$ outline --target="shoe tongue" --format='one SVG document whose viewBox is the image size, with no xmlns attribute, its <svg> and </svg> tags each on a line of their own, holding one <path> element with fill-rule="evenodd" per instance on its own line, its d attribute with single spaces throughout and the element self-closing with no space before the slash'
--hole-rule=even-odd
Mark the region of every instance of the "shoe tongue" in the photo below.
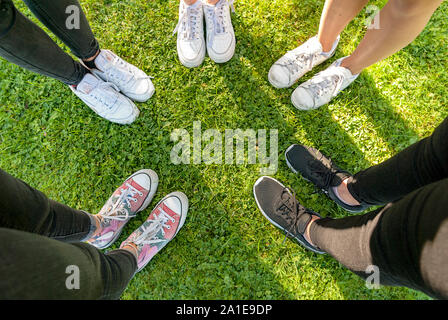
<svg viewBox="0 0 448 320">
<path fill-rule="evenodd" d="M 99 80 L 94 76 L 92 74 L 88 73 L 89 74 L 86 74 L 82 80 L 77 86 L 77 90 L 85 94 L 89 94 L 98 84 Z"/>
<path fill-rule="evenodd" d="M 95 64 L 100 71 L 104 71 L 106 69 L 108 64 L 109 64 L 113 61 L 115 57 L 109 52 L 104 50 L 102 50 L 95 60 Z"/>
</svg>

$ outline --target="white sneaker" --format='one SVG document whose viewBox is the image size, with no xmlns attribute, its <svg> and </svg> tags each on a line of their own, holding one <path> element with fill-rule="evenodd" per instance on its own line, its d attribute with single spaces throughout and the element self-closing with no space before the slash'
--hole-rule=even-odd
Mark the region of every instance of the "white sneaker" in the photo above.
<svg viewBox="0 0 448 320">
<path fill-rule="evenodd" d="M 129 124 L 135 121 L 139 114 L 139 110 L 131 100 L 119 93 L 118 89 L 113 83 L 106 82 L 91 73 L 87 73 L 77 87 L 69 86 L 72 91 L 86 104 L 96 113 L 100 116 L 112 122 L 120 124 Z"/>
<path fill-rule="evenodd" d="M 123 94 L 132 99 L 139 102 L 145 102 L 152 96 L 155 90 L 154 86 L 149 77 L 146 73 L 133 65 L 125 61 L 110 50 L 102 49 L 99 54 L 95 59 L 94 62 L 98 69 L 93 69 L 90 71 L 105 81 L 115 84 Z"/>
<path fill-rule="evenodd" d="M 343 90 L 349 86 L 358 76 L 360 74 L 353 75 L 350 70 L 344 67 L 340 66 L 342 61 L 345 57 L 336 61 L 327 69 L 317 74 L 312 78 L 298 87 L 293 93 L 291 99 L 295 107 L 301 110 L 311 110 L 316 109 L 328 103 Z"/>
<path fill-rule="evenodd" d="M 210 58 L 217 63 L 224 63 L 228 61 L 233 57 L 235 50 L 235 45 L 236 41 L 234 31 L 231 20 L 231 15 L 229 7 L 231 7 L 234 13 L 233 0 L 221 0 L 214 5 L 208 4 L 205 0 L 203 5 L 206 24 L 207 36 L 207 51 Z"/>
<path fill-rule="evenodd" d="M 188 5 L 182 0 L 181 0 L 179 7 L 179 21 L 173 33 L 174 35 L 177 31 L 177 50 L 180 62 L 185 66 L 190 68 L 199 66 L 204 61 L 205 55 L 205 44 L 204 35 L 202 2 L 199 0 L 192 5 Z"/>
<path fill-rule="evenodd" d="M 299 79 L 308 72 L 334 55 L 340 38 L 339 35 L 330 52 L 324 52 L 321 44 L 316 35 L 303 44 L 287 53 L 272 65 L 268 75 L 269 82 L 276 88 L 286 88 L 291 86 Z"/>
</svg>

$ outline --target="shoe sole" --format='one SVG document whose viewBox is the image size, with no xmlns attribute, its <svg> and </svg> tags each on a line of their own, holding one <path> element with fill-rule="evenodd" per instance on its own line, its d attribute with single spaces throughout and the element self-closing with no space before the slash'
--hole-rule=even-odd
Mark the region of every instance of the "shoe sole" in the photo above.
<svg viewBox="0 0 448 320">
<path fill-rule="evenodd" d="M 135 176 L 139 174 L 144 173 L 148 175 L 150 177 L 151 181 L 151 189 L 141 207 L 136 213 L 136 215 L 140 212 L 145 210 L 153 199 L 158 187 L 158 182 L 159 182 L 157 173 L 154 171 L 150 169 L 143 169 L 136 172 L 130 176 L 126 179 L 123 181 L 126 181 Z M 120 236 L 124 228 L 129 221 L 128 222 L 124 224 L 121 228 L 108 244 L 102 247 L 96 247 L 101 250 L 105 249 L 111 246 Z"/>
<path fill-rule="evenodd" d="M 129 93 L 125 93 L 122 91 L 120 91 L 121 93 L 129 98 L 134 101 L 137 102 L 143 103 L 147 101 L 153 96 L 155 92 L 155 88 L 151 81 L 151 84 L 147 92 L 143 94 L 139 95 L 133 95 Z"/>
<path fill-rule="evenodd" d="M 207 52 L 210 59 L 216 63 L 225 63 L 231 60 L 235 54 L 236 40 L 235 36 L 233 36 L 232 42 L 229 49 L 227 54 L 221 55 L 220 54 L 216 55 L 214 53 L 210 54 L 210 51 L 214 52 L 213 51 L 212 49 L 211 51 L 207 45 Z"/>
<path fill-rule="evenodd" d="M 193 68 L 198 67 L 202 64 L 205 59 L 205 55 L 206 51 L 205 46 L 205 40 L 204 42 L 201 49 L 200 54 L 199 54 L 197 59 L 192 61 L 190 60 L 186 60 L 178 53 L 182 51 L 179 50 L 179 44 L 177 44 L 177 51 L 179 60 L 181 63 L 183 65 L 188 68 Z"/>
<path fill-rule="evenodd" d="M 271 179 L 279 184 L 284 188 L 286 188 L 282 183 L 277 180 L 267 176 L 263 176 L 258 179 L 255 183 L 253 187 L 253 194 L 258 207 L 264 217 L 277 228 L 285 232 L 288 232 L 284 228 L 279 225 L 274 221 L 264 212 L 259 203 L 256 195 L 255 188 L 261 181 L 265 178 Z M 294 237 L 291 237 L 295 240 L 305 248 L 309 250 L 319 254 L 323 254 L 324 252 L 316 250 L 312 248 L 307 244 L 303 243 L 304 242 L 299 239 Z"/>
<path fill-rule="evenodd" d="M 272 79 L 271 70 L 270 70 L 268 74 L 268 80 L 269 82 L 274 88 L 279 89 L 284 89 L 289 88 L 293 85 L 294 85 L 295 82 L 288 86 L 284 86 L 279 84 Z"/>
</svg>

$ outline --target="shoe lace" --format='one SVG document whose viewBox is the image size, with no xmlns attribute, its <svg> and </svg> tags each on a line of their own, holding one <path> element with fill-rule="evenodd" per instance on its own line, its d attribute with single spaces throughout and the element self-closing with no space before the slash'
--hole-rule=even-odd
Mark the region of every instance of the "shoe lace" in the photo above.
<svg viewBox="0 0 448 320">
<path fill-rule="evenodd" d="M 110 82 L 107 82 L 101 81 L 94 89 L 90 91 L 89 96 L 93 98 L 98 101 L 101 105 L 104 105 L 107 109 L 111 110 L 115 104 L 118 98 L 118 96 L 119 88 L 114 84 Z"/>
<path fill-rule="evenodd" d="M 165 229 L 169 230 L 171 227 L 167 223 L 168 221 L 175 222 L 175 219 L 168 214 L 160 207 L 160 212 L 158 215 L 154 212 L 154 219 L 148 221 L 148 226 L 142 226 L 142 231 L 140 235 L 136 237 L 133 241 L 136 245 L 151 244 L 159 243 L 165 240 L 158 237 L 159 231 L 161 231 L 163 236 L 165 235 Z"/>
<path fill-rule="evenodd" d="M 104 73 L 106 78 L 108 82 L 114 82 L 118 83 L 122 86 L 126 87 L 133 84 L 137 80 L 151 78 L 148 76 L 136 76 L 136 70 L 132 66 L 121 58 L 116 55 L 114 58 L 105 69 Z"/>
<path fill-rule="evenodd" d="M 198 38 L 200 33 L 199 26 L 200 28 L 200 16 L 202 8 L 201 6 L 187 6 L 179 18 L 178 24 L 176 26 L 173 32 L 173 35 L 179 32 L 182 34 L 185 40 L 193 40 Z"/>
<path fill-rule="evenodd" d="M 284 216 L 285 220 L 292 222 L 289 229 L 285 231 L 285 237 L 282 244 L 287 240 L 288 235 L 294 235 L 290 232 L 295 229 L 300 217 L 306 210 L 304 207 L 299 205 L 297 201 L 295 192 L 286 187 L 285 187 L 282 192 L 281 196 L 281 200 L 277 208 L 276 207 L 276 212 Z"/>
<path fill-rule="evenodd" d="M 126 210 L 125 206 L 131 207 L 131 202 L 138 202 L 136 195 L 143 196 L 143 193 L 135 188 L 130 184 L 126 182 L 126 189 L 120 189 L 121 193 L 118 199 L 114 203 L 107 211 L 103 213 L 99 213 L 98 216 L 107 219 L 114 220 L 123 221 L 127 220 L 130 216 L 128 210 Z"/>
<path fill-rule="evenodd" d="M 323 193 L 327 194 L 332 182 L 334 178 L 337 173 L 337 171 L 331 167 L 329 168 L 321 163 L 323 159 L 323 158 L 317 160 L 313 159 L 308 161 L 308 165 L 311 170 L 310 171 L 313 176 L 315 176 L 320 183 L 316 187 L 315 193 Z"/>
<path fill-rule="evenodd" d="M 298 73 L 304 68 L 311 70 L 313 67 L 314 62 L 318 57 L 321 53 L 311 53 L 313 54 L 306 53 L 300 52 L 302 53 L 294 53 L 294 51 L 289 51 L 285 63 L 281 63 L 278 65 L 286 67 L 291 74 L 295 74 Z"/>
<path fill-rule="evenodd" d="M 338 93 L 342 87 L 344 80 L 344 76 L 338 73 L 333 72 L 327 75 L 325 72 L 326 70 L 313 77 L 309 82 L 303 84 L 302 86 L 308 90 L 315 98 L 322 97 L 330 95 L 331 97 L 335 97 Z"/>
<path fill-rule="evenodd" d="M 209 7 L 206 9 L 208 13 L 208 18 L 211 19 L 214 27 L 214 31 L 211 35 L 210 40 L 210 46 L 213 45 L 213 41 L 215 36 L 220 34 L 224 34 L 228 32 L 229 28 L 227 19 L 225 19 L 225 11 L 224 9 L 226 5 L 231 7 L 232 12 L 235 12 L 234 5 L 234 0 L 221 0 L 213 6 L 213 9 Z"/>
</svg>

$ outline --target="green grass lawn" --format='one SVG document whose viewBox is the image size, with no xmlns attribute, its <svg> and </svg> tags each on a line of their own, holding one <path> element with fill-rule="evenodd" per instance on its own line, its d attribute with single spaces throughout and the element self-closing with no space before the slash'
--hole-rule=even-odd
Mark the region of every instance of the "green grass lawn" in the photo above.
<svg viewBox="0 0 448 320">
<path fill-rule="evenodd" d="M 73 207 L 96 213 L 123 179 L 140 168 L 151 168 L 159 174 L 160 182 L 153 205 L 169 192 L 181 190 L 190 198 L 190 208 L 186 224 L 175 240 L 159 253 L 146 268 L 133 279 L 123 295 L 122 299 L 428 299 L 424 294 L 403 288 L 366 289 L 364 282 L 330 257 L 311 253 L 289 240 L 282 244 L 284 236 L 267 221 L 257 209 L 252 193 L 252 186 L 259 176 L 261 165 L 173 165 L 170 160 L 170 152 L 174 144 L 169 137 L 175 128 L 186 128 L 191 135 L 194 121 L 201 121 L 203 129 L 279 129 L 279 169 L 275 176 L 293 188 L 302 203 L 325 216 L 340 217 L 349 215 L 321 194 L 313 194 L 314 186 L 290 172 L 284 160 L 283 152 L 291 143 L 301 143 L 317 147 L 331 156 L 341 166 L 354 172 L 385 160 L 412 143 L 428 135 L 448 114 L 448 19 L 448 2 L 439 8 L 422 34 L 404 50 L 364 71 L 355 83 L 328 105 L 312 112 L 297 112 L 290 102 L 291 89 L 277 90 L 266 81 L 270 65 L 286 52 L 317 33 L 323 0 L 238 0 L 233 18 L 237 41 L 236 54 L 230 62 L 219 66 L 207 58 L 199 68 L 187 69 L 178 62 L 175 38 L 171 34 L 177 22 L 178 0 L 83 0 L 82 5 L 103 48 L 110 49 L 155 77 L 156 94 L 149 102 L 139 105 L 141 117 L 131 126 L 120 126 L 99 118 L 60 82 L 34 74 L 0 60 L 0 167 L 44 192 L 50 197 Z M 345 30 L 335 57 L 316 69 L 321 71 L 337 58 L 350 54 L 363 37 L 366 14 L 362 13 Z M 149 209 L 130 222 L 114 248 L 145 220 Z M 17 0 L 16 5 L 30 17 L 29 11 Z M 373 1 L 379 7 L 387 1 Z"/>
</svg>

